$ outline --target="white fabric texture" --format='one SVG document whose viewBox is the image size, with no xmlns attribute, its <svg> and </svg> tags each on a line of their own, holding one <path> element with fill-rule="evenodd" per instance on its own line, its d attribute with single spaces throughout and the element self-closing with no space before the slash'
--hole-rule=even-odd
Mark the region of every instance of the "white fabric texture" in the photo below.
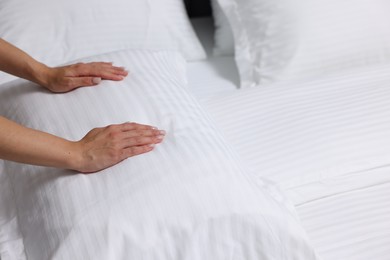
<svg viewBox="0 0 390 260">
<path fill-rule="evenodd" d="M 223 11 L 216 0 L 211 0 L 211 3 L 214 21 L 215 26 L 214 45 L 213 54 L 216 56 L 229 56 L 234 55 L 234 40 L 232 30 L 230 26 L 229 22 Z"/>
<path fill-rule="evenodd" d="M 371 174 L 369 170 L 390 164 L 390 102 L 390 75 L 388 65 L 380 65 L 369 68 L 357 69 L 342 76 L 336 76 L 308 82 L 301 81 L 273 84 L 259 88 L 247 89 L 208 100 L 205 104 L 228 141 L 232 144 L 248 167 L 257 174 L 271 179 L 288 191 L 289 197 L 297 204 L 323 197 L 336 193 L 389 181 L 390 176 L 379 173 Z"/>
<path fill-rule="evenodd" d="M 187 66 L 188 70 L 187 74 L 189 85 L 188 83 L 189 90 L 197 99 L 202 101 L 228 93 L 234 92 L 238 90 L 239 81 L 239 77 L 235 63 L 234 57 L 221 56 L 219 57 L 210 57 L 209 59 L 202 61 L 189 62 Z"/>
<path fill-rule="evenodd" d="M 380 184 L 357 189 L 351 189 L 350 191 L 336 194 L 298 206 L 297 210 L 304 226 L 314 244 L 314 246 L 323 260 L 366 260 L 370 259 L 381 260 L 388 260 L 390 255 L 390 182 Z M 380 169 L 383 175 L 390 175 L 390 170 L 388 166 L 386 169 Z M 333 187 L 338 183 L 332 183 Z M 372 172 L 367 172 L 368 176 Z"/>
<path fill-rule="evenodd" d="M 197 60 L 205 58 L 205 53 L 190 24 L 182 0 L 86 0 L 82 1 L 74 0 L 38 0 L 34 1 L 24 0 L 1 0 L 0 5 L 0 37 L 12 43 L 40 61 L 50 66 L 59 65 L 73 60 L 98 54 L 127 49 L 152 49 L 179 50 L 189 60 Z M 10 76 L 0 73 L 0 83 L 10 80 Z"/>
<path fill-rule="evenodd" d="M 354 67 L 362 67 L 372 64 L 384 63 L 390 59 L 390 5 L 390 1 L 380 0 L 322 0 L 318 1 L 294 0 L 218 0 L 228 18 L 234 34 L 236 57 L 241 79 L 241 86 L 245 88 L 261 85 L 272 81 L 310 78 L 327 75 Z"/>
<path fill-rule="evenodd" d="M 138 51 L 113 53 L 83 60 L 87 61 L 109 59 L 128 68 L 133 72 L 122 82 L 106 81 L 94 88 L 82 88 L 63 95 L 53 95 L 33 84 L 21 80 L 3 84 L 0 91 L 0 110 L 2 115 L 22 124 L 73 140 L 77 140 L 93 127 L 130 121 L 154 125 L 167 131 L 166 139 L 153 152 L 134 157 L 99 173 L 90 175 L 76 174 L 70 171 L 5 162 L 4 168 L 14 190 L 18 221 L 28 260 L 65 259 L 102 259 L 106 260 L 135 259 L 197 259 L 201 260 L 234 259 L 259 259 L 312 260 L 317 258 L 297 220 L 294 210 L 282 194 L 272 184 L 248 174 L 228 145 L 221 137 L 197 102 L 185 92 L 185 62 L 180 55 L 170 52 L 149 53 Z"/>
<path fill-rule="evenodd" d="M 240 90 L 235 93 L 209 99 L 205 104 L 226 138 L 253 173 L 274 180 L 287 194 L 288 198 L 294 202 L 303 225 L 320 256 L 325 260 L 365 260 L 370 259 L 389 260 L 390 226 L 390 191 L 389 187 L 390 179 L 390 122 L 389 117 L 390 81 L 389 64 L 357 69 L 342 76 L 335 76 L 309 82 L 302 81 L 274 84 L 260 88 Z"/>
</svg>

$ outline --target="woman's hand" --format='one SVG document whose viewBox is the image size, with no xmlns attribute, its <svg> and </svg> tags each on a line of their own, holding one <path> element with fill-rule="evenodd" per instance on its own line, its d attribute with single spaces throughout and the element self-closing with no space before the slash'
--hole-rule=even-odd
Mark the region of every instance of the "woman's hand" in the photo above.
<svg viewBox="0 0 390 260">
<path fill-rule="evenodd" d="M 165 131 L 158 130 L 157 128 L 151 126 L 134 123 L 123 123 L 125 124 L 111 125 L 106 127 L 93 129 L 83 138 L 79 141 L 74 143 L 76 147 L 76 154 L 78 159 L 73 162 L 77 164 L 71 168 L 80 172 L 86 173 L 90 173 L 102 170 L 118 163 L 130 157 L 151 151 L 153 150 L 156 144 L 161 143 L 165 135 Z"/>
<path fill-rule="evenodd" d="M 81 63 L 60 67 L 51 68 L 47 67 L 40 73 L 45 76 L 42 76 L 40 84 L 49 90 L 57 93 L 68 92 L 74 89 L 85 86 L 91 86 L 98 85 L 101 81 L 103 79 L 119 81 L 128 75 L 128 72 L 122 67 L 113 66 L 112 63 L 104 62 L 93 62 L 91 63 Z"/>
<path fill-rule="evenodd" d="M 123 67 L 116 67 L 112 65 L 112 63 L 103 62 L 81 63 L 60 67 L 51 68 L 42 63 L 39 62 L 20 49 L 5 41 L 0 38 L 0 71 L 4 71 L 8 73 L 34 82 L 44 87 L 53 92 L 67 92 L 79 87 L 97 85 L 103 79 L 119 81 L 126 77 L 128 73 Z"/>
</svg>

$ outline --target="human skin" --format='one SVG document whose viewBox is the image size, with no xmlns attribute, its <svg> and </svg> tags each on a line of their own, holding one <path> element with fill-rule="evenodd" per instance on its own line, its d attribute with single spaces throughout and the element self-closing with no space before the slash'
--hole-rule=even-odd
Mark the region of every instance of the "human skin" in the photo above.
<svg viewBox="0 0 390 260">
<path fill-rule="evenodd" d="M 160 130 L 152 126 L 126 122 L 126 123 L 91 129 L 80 141 L 72 141 L 40 131 L 25 127 L 0 116 L 0 159 L 9 160 L 29 164 L 69 169 L 75 170 L 84 173 L 96 172 L 116 164 L 130 157 L 152 151 L 156 144 L 161 143 L 165 135 L 165 131 Z M 26 53 L 0 38 L 0 70 L 36 83 L 55 93 L 61 93 L 68 92 L 80 87 L 97 85 L 102 80 L 109 80 L 120 81 L 129 73 L 122 67 L 115 67 L 111 63 L 103 62 L 81 63 L 60 67 L 51 68 L 37 61 Z"/>
</svg>

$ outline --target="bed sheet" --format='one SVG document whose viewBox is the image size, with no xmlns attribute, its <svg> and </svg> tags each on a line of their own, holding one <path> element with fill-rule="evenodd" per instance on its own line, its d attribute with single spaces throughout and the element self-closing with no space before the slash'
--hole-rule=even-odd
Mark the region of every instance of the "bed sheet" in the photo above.
<svg viewBox="0 0 390 260">
<path fill-rule="evenodd" d="M 388 88 L 390 81 L 389 65 L 381 65 L 363 69 L 352 70 L 346 74 L 309 82 L 300 81 L 270 85 L 259 88 L 243 90 L 206 99 L 203 103 L 227 138 L 253 173 L 270 178 L 281 186 L 296 205 L 303 224 L 323 260 L 389 260 L 390 228 L 390 134 L 390 92 Z"/>
<path fill-rule="evenodd" d="M 239 85 L 239 76 L 235 61 L 233 56 L 213 56 L 212 52 L 214 41 L 214 27 L 212 18 L 208 17 L 203 17 L 201 18 L 193 18 L 191 21 L 196 32 L 207 54 L 208 59 L 202 61 L 188 62 L 187 67 L 187 72 L 190 92 L 200 100 L 206 100 L 209 98 L 236 91 Z"/>
<path fill-rule="evenodd" d="M 353 190 L 330 196 L 324 198 L 300 205 L 296 207 L 302 223 L 312 241 L 314 246 L 321 257 L 325 260 L 390 260 L 390 182 L 385 183 Z M 375 170 L 390 176 L 390 167 Z"/>
</svg>

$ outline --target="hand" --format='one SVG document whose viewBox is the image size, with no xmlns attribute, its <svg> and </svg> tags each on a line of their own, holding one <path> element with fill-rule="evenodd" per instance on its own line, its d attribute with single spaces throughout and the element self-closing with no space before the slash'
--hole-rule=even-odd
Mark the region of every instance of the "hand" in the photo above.
<svg viewBox="0 0 390 260">
<path fill-rule="evenodd" d="M 102 170 L 118 163 L 130 157 L 148 152 L 153 150 L 156 144 L 161 143 L 165 135 L 165 131 L 158 130 L 157 128 L 151 126 L 134 123 L 123 123 L 125 124 L 111 125 L 106 127 L 93 129 L 83 138 L 74 144 L 77 146 L 79 160 L 76 167 L 72 167 L 76 170 L 85 173 L 90 173 Z"/>
<path fill-rule="evenodd" d="M 68 92 L 76 88 L 85 86 L 89 86 L 98 85 L 101 81 L 103 79 L 118 81 L 123 80 L 123 78 L 127 76 L 128 72 L 122 67 L 116 67 L 111 64 L 113 63 L 101 62 L 94 62 L 90 63 L 79 63 L 71 65 L 61 67 L 51 68 L 46 67 L 47 69 L 46 73 L 44 73 L 45 76 L 42 81 L 41 85 L 53 92 L 60 93 L 64 92 Z"/>
</svg>

